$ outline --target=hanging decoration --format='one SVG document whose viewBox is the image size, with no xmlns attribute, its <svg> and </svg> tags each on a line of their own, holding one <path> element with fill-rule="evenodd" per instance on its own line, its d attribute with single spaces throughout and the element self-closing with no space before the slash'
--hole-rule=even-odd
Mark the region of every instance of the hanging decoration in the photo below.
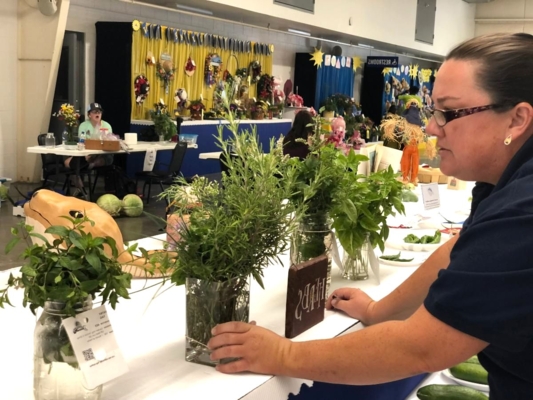
<svg viewBox="0 0 533 400">
<path fill-rule="evenodd" d="M 421 71 L 420 71 L 422 75 L 422 80 L 424 83 L 429 82 L 430 82 L 431 74 L 432 76 L 433 70 L 431 69 L 421 69 Z"/>
<path fill-rule="evenodd" d="M 261 64 L 256 60 L 252 62 L 251 61 L 249 68 L 248 76 L 249 80 L 249 82 L 253 83 L 257 83 L 260 79 L 262 70 L 261 69 Z"/>
<path fill-rule="evenodd" d="M 313 53 L 308 53 L 312 56 L 310 60 L 314 62 L 314 66 L 316 66 L 318 70 L 322 65 L 324 53 L 319 49 L 315 48 Z"/>
<path fill-rule="evenodd" d="M 222 61 L 219 55 L 215 53 L 210 53 L 205 60 L 205 69 L 204 73 L 205 77 L 205 83 L 210 87 L 217 82 L 222 66 Z"/>
<path fill-rule="evenodd" d="M 418 77 L 418 73 L 419 67 L 416 63 L 415 65 L 410 65 L 409 74 L 410 77 L 416 79 Z"/>
<path fill-rule="evenodd" d="M 152 51 L 148 51 L 147 53 L 146 60 L 146 64 L 149 66 L 151 66 L 155 64 L 155 58 Z"/>
<path fill-rule="evenodd" d="M 157 63 L 156 68 L 156 75 L 163 83 L 165 89 L 165 93 L 168 94 L 169 89 L 170 81 L 174 79 L 174 75 L 175 71 L 174 65 L 169 54 L 161 54 L 161 61 Z"/>
<path fill-rule="evenodd" d="M 177 104 L 177 108 L 183 109 L 185 106 L 187 101 L 188 95 L 185 89 L 184 88 L 180 88 L 175 91 L 175 95 L 174 98 Z"/>
<path fill-rule="evenodd" d="M 134 81 L 134 91 L 137 105 L 142 105 L 144 101 L 148 95 L 150 90 L 150 84 L 146 76 L 141 74 L 136 77 Z"/>
<path fill-rule="evenodd" d="M 383 68 L 382 73 L 383 76 L 387 76 L 388 75 L 392 72 L 392 68 L 386 67 L 387 68 Z"/>
<path fill-rule="evenodd" d="M 132 27 L 133 31 L 137 31 L 141 28 L 141 24 L 139 20 L 133 20 L 132 23 Z"/>
<path fill-rule="evenodd" d="M 185 66 L 185 74 L 189 77 L 193 76 L 196 70 L 196 65 L 194 60 L 189 56 Z"/>
</svg>

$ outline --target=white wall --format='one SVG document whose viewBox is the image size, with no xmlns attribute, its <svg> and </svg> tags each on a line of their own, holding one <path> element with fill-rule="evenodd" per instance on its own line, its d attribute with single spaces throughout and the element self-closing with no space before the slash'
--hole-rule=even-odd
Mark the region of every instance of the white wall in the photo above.
<svg viewBox="0 0 533 400">
<path fill-rule="evenodd" d="M 109 0 L 72 0 L 67 23 L 67 30 L 85 33 L 86 49 L 86 95 L 85 104 L 89 104 L 94 98 L 94 86 L 95 50 L 96 36 L 95 21 L 130 21 L 137 19 L 181 29 L 186 29 L 209 33 L 274 44 L 275 48 L 273 63 L 273 74 L 283 80 L 294 78 L 294 60 L 296 52 L 308 52 L 316 45 L 316 41 L 288 34 L 250 27 L 235 23 L 216 21 L 198 16 L 194 16 L 132 4 L 125 3 Z M 358 56 L 365 60 L 368 55 L 381 55 L 378 51 L 366 50 L 348 46 L 343 46 L 343 56 Z M 435 64 L 415 60 L 405 57 L 400 57 L 400 62 L 405 64 L 416 63 L 423 67 L 435 67 Z M 361 70 L 356 77 L 355 93 L 358 98 L 360 91 Z M 333 44 L 324 43 L 323 48 L 331 48 Z M 454 0 L 439 0 L 443 1 L 456 1 Z"/>
<path fill-rule="evenodd" d="M 497 0 L 491 3 L 477 4 L 476 19 L 496 19 L 515 20 L 513 21 L 502 22 L 480 21 L 476 22 L 475 31 L 476 36 L 493 33 L 504 32 L 514 33 L 515 32 L 523 32 L 533 34 L 533 22 L 523 22 L 522 19 L 533 19 L 533 0 Z"/>
<path fill-rule="evenodd" d="M 18 35 L 17 26 L 17 0 L 2 0 L 0 3 L 0 39 L 2 55 L 2 62 L 0 62 L 0 176 L 7 176 L 13 178 L 17 177 L 16 165 L 17 143 L 17 137 L 19 133 L 17 125 L 17 82 L 18 78 L 17 65 L 17 39 Z"/>
<path fill-rule="evenodd" d="M 314 15 L 274 4 L 272 0 L 210 0 L 210 1 L 293 21 L 303 21 L 307 24 L 335 31 L 440 55 L 444 55 L 455 45 L 474 36 L 474 23 L 475 5 L 468 4 L 462 0 L 437 0 L 437 7 L 434 45 L 414 41 L 415 29 L 417 0 L 404 0 L 400 1 L 386 0 L 319 0 L 315 2 L 315 10 Z M 352 17 L 352 26 L 348 23 Z"/>
</svg>

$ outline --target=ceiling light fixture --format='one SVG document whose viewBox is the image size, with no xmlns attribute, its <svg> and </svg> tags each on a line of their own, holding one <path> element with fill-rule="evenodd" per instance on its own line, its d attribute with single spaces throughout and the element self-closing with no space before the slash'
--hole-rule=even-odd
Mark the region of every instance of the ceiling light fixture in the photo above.
<svg viewBox="0 0 533 400">
<path fill-rule="evenodd" d="M 374 46 L 360 43 L 359 43 L 356 45 L 363 48 L 374 49 Z"/>
<path fill-rule="evenodd" d="M 206 15 L 213 15 L 213 11 L 212 13 L 211 11 L 193 7 L 191 7 L 179 4 L 176 4 L 176 8 L 186 11 L 193 12 L 191 13 L 196 13 Z"/>
<path fill-rule="evenodd" d="M 288 29 L 288 33 L 289 32 L 302 35 L 306 36 L 310 36 L 312 35 L 308 32 L 298 30 L 294 29 Z"/>
</svg>

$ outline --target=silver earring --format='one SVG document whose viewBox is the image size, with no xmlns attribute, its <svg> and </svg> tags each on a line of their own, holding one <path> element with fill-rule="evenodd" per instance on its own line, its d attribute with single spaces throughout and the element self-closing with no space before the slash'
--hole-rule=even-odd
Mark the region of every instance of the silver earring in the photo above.
<svg viewBox="0 0 533 400">
<path fill-rule="evenodd" d="M 504 145 L 508 146 L 509 145 L 511 144 L 512 140 L 512 136 L 510 133 L 510 135 L 506 137 L 504 141 Z"/>
</svg>

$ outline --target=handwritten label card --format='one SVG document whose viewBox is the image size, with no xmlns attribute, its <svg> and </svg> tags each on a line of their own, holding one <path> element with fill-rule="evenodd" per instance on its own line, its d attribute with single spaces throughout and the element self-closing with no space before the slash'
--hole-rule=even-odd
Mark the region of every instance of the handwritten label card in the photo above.
<svg viewBox="0 0 533 400">
<path fill-rule="evenodd" d="M 438 183 L 432 183 L 428 184 L 424 184 L 420 185 L 421 187 L 422 197 L 423 199 L 424 209 L 427 210 L 441 207 L 440 206 L 440 197 Z"/>
<path fill-rule="evenodd" d="M 128 372 L 128 368 L 116 341 L 110 321 L 105 306 L 100 307 L 78 314 L 74 317 L 68 318 L 62 322 L 68 335 L 80 368 L 84 375 L 87 388 L 94 388 Z"/>
<path fill-rule="evenodd" d="M 289 270 L 286 311 L 285 336 L 288 338 L 293 338 L 320 322 L 324 319 L 324 314 L 326 298 L 326 286 L 328 262 L 327 256 L 323 255 L 300 264 L 291 266 Z"/>
</svg>

